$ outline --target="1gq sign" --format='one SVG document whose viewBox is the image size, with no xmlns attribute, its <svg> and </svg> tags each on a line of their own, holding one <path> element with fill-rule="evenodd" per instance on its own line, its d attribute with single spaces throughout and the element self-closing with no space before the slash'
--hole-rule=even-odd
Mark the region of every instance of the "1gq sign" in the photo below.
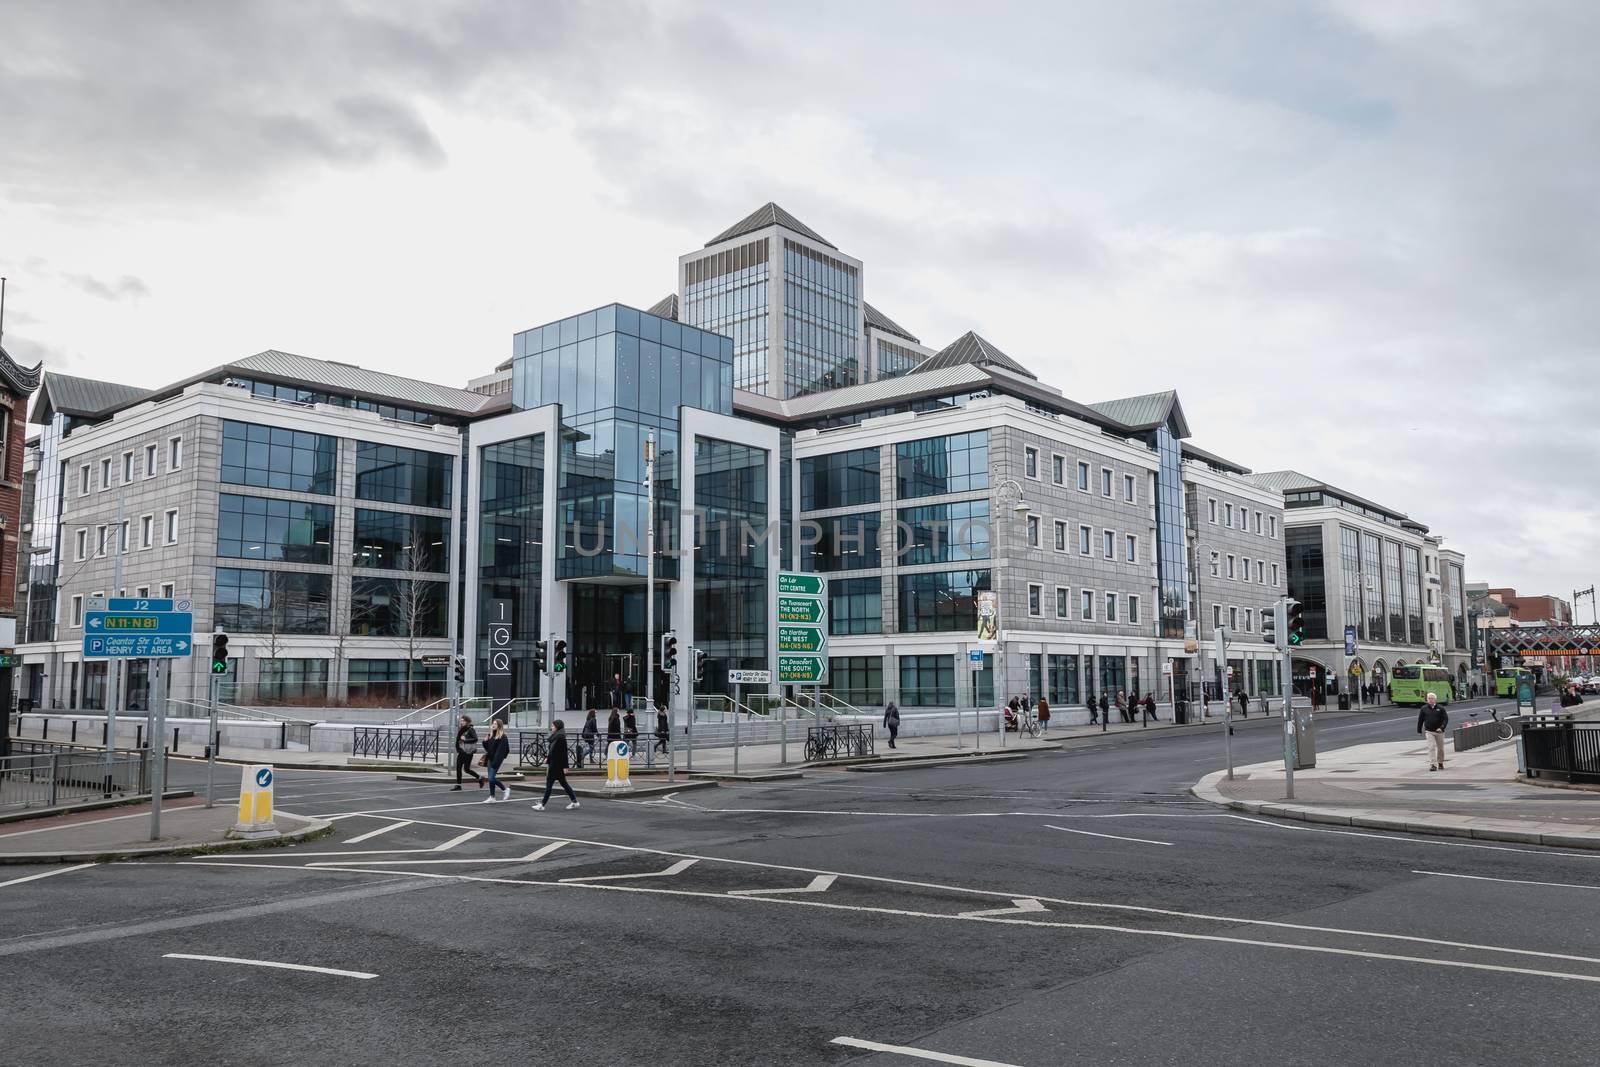
<svg viewBox="0 0 1600 1067">
<path fill-rule="evenodd" d="M 507 696 L 511 687 L 512 670 L 513 604 L 510 599 L 494 599 L 487 602 L 484 620 L 488 637 L 487 662 L 487 679 L 491 696 Z"/>
</svg>

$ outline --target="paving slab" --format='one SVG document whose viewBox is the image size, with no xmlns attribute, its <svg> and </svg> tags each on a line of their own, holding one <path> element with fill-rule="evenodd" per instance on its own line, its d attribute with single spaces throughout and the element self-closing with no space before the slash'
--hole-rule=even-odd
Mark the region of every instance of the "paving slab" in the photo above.
<svg viewBox="0 0 1600 1067">
<path fill-rule="evenodd" d="M 267 839 L 235 840 L 226 836 L 235 824 L 238 808 L 230 803 L 206 809 L 202 798 L 195 797 L 163 804 L 160 836 L 155 842 L 149 836 L 149 804 L 130 805 L 113 813 L 93 812 L 60 815 L 0 835 L 0 864 L 103 862 L 183 853 L 220 852 L 266 847 L 308 840 L 331 831 L 332 822 L 275 811 L 274 821 L 280 837 Z"/>
</svg>

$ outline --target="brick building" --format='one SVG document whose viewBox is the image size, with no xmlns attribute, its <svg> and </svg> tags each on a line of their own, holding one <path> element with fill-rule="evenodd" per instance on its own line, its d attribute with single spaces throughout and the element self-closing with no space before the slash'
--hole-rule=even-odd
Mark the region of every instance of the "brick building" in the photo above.
<svg viewBox="0 0 1600 1067">
<path fill-rule="evenodd" d="M 20 537 L 27 398 L 39 384 L 40 368 L 25 368 L 18 365 L 0 347 L 0 709 L 10 710 L 13 697 L 13 661 L 17 630 L 14 595 L 17 587 L 16 574 L 17 558 L 16 539 Z M 9 750 L 4 729 L 0 729 L 0 754 Z"/>
</svg>

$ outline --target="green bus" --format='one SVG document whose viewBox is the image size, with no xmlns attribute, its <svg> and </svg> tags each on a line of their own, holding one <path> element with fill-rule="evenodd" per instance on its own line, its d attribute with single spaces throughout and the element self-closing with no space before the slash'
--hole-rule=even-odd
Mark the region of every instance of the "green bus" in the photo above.
<svg viewBox="0 0 1600 1067">
<path fill-rule="evenodd" d="M 1428 692 L 1434 693 L 1441 704 L 1449 704 L 1453 698 L 1453 688 L 1449 672 L 1443 667 L 1421 664 L 1396 666 L 1391 672 L 1389 689 L 1391 702 L 1397 705 L 1424 703 Z"/>
<path fill-rule="evenodd" d="M 1526 677 L 1531 685 L 1536 684 L 1536 679 L 1532 671 L 1525 667 L 1502 668 L 1495 672 L 1495 695 L 1503 697 L 1516 697 L 1518 693 L 1518 682 L 1520 678 Z"/>
</svg>

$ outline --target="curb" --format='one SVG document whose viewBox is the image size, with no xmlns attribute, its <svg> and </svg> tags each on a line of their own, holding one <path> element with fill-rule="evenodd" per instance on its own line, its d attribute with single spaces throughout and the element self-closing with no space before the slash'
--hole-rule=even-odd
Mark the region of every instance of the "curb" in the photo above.
<svg viewBox="0 0 1600 1067">
<path fill-rule="evenodd" d="M 1395 832 L 1591 850 L 1600 850 L 1600 830 L 1584 831 L 1577 829 L 1562 833 L 1543 833 L 1528 829 L 1518 824 L 1493 820 L 1481 820 L 1471 823 L 1429 821 L 1454 817 L 1419 811 L 1399 811 L 1392 815 L 1374 815 L 1360 809 L 1309 807 L 1288 802 L 1263 802 L 1238 800 L 1224 796 L 1215 786 L 1226 772 L 1218 771 L 1205 776 L 1189 790 L 1192 795 L 1211 804 L 1248 814 L 1313 823 Z"/>
<path fill-rule="evenodd" d="M 281 847 L 308 842 L 332 833 L 335 825 L 328 821 L 293 815 L 307 824 L 299 829 L 285 833 L 276 838 L 261 840 L 227 840 L 192 844 L 92 852 L 22 853 L 0 855 L 0 866 L 7 865 L 57 863 L 103 863 L 171 856 L 201 855 Z"/>
<path fill-rule="evenodd" d="M 969 755 L 956 754 L 885 760 L 880 762 L 855 764 L 842 768 L 847 771 L 862 773 L 877 773 L 972 764 L 982 764 L 1017 761 L 1027 758 L 1033 752 L 1052 751 L 1041 748 L 1024 752 L 1006 753 L 976 753 Z"/>
<path fill-rule="evenodd" d="M 24 809 L 20 811 L 0 814 L 0 825 L 26 821 L 38 818 L 43 818 L 109 809 L 117 807 L 148 802 L 151 794 L 135 794 L 128 796 L 46 808 Z M 162 795 L 163 800 L 186 799 L 196 795 L 195 789 L 165 790 Z"/>
<path fill-rule="evenodd" d="M 692 778 L 712 781 L 747 782 L 754 783 L 800 779 L 805 776 L 798 770 L 784 770 L 782 771 L 760 772 L 737 774 L 730 772 L 695 772 Z"/>
<path fill-rule="evenodd" d="M 672 784 L 652 781 L 624 792 L 606 790 L 600 785 L 592 785 L 569 779 L 575 794 L 581 797 L 593 799 L 626 799 L 636 797 L 660 796 L 683 791 L 716 787 L 718 782 L 711 780 L 700 780 L 698 775 L 693 779 Z M 500 780 L 506 784 L 515 792 L 533 793 L 543 791 L 543 777 L 527 776 L 516 778 L 501 776 Z M 444 785 L 449 779 L 416 774 L 408 775 L 396 775 L 396 780 L 422 782 Z"/>
</svg>

